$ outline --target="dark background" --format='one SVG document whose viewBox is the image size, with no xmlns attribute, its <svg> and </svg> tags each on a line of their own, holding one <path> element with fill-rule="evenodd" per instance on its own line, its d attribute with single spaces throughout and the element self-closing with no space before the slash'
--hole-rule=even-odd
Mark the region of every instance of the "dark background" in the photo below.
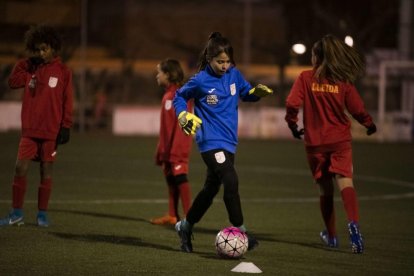
<svg viewBox="0 0 414 276">
<path fill-rule="evenodd" d="M 178 0 L 173 1 L 157 0 L 129 0 L 111 1 L 87 0 L 87 38 L 89 46 L 102 47 L 109 56 L 130 59 L 159 59 L 169 55 L 182 59 L 197 57 L 211 31 L 220 31 L 231 40 L 236 51 L 236 61 L 242 62 L 246 1 L 240 0 L 211 0 L 207 1 L 197 0 L 190 1 Z M 291 0 L 250 0 L 251 12 L 251 63 L 277 64 L 289 59 L 289 49 L 293 43 L 302 42 L 309 48 L 318 39 L 329 32 L 341 38 L 351 34 L 356 46 L 366 54 L 376 48 L 397 48 L 399 1 L 393 0 L 338 1 L 320 0 L 311 1 Z M 59 1 L 41 0 L 3 0 L 0 4 L 1 54 L 19 53 L 20 47 L 8 47 L 2 44 L 14 45 L 21 43 L 23 34 L 31 24 L 50 23 L 59 28 L 65 39 L 65 54 L 68 59 L 74 55 L 80 44 L 81 12 L 82 4 L 81 0 L 63 0 Z M 309 57 L 309 50 L 301 62 L 305 63 Z"/>
<path fill-rule="evenodd" d="M 23 35 L 30 25 L 42 23 L 50 24 L 58 28 L 64 40 L 64 46 L 61 55 L 74 72 L 75 95 L 80 114 L 88 113 L 99 99 L 104 99 L 109 120 L 111 107 L 121 104 L 157 105 L 163 92 L 155 83 L 155 66 L 159 61 L 168 57 L 179 59 L 185 70 L 187 79 L 195 72 L 198 57 L 212 31 L 218 31 L 230 39 L 235 50 L 235 62 L 252 84 L 260 82 L 265 83 L 277 91 L 277 96 L 264 100 L 259 104 L 282 107 L 292 83 L 299 72 L 310 65 L 310 50 L 314 42 L 327 33 L 343 38 L 347 35 L 353 36 L 355 47 L 363 53 L 367 60 L 367 75 L 356 83 L 369 110 L 376 110 L 378 99 L 378 65 L 382 60 L 400 58 L 400 7 L 404 0 L 329 1 L 325 0 L 304 1 L 300 0 L 194 0 L 190 1 L 140 0 L 101 1 L 97 0 L 2 0 L 0 4 L 0 100 L 19 100 L 20 95 L 7 89 L 7 78 L 17 58 L 24 55 Z M 399 110 L 401 106 L 401 77 L 388 83 L 387 110 Z M 295 55 L 290 46 L 300 41 L 308 48 L 304 55 Z M 408 26 L 412 33 L 412 26 Z"/>
</svg>

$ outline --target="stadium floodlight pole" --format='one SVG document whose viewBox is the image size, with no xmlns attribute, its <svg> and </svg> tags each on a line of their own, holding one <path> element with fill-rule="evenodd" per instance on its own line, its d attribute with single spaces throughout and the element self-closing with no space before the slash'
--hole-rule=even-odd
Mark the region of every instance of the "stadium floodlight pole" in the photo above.
<svg viewBox="0 0 414 276">
<path fill-rule="evenodd" d="M 87 48 L 87 14 L 88 0 L 81 0 L 81 28 L 80 33 L 81 37 L 80 60 L 80 86 L 78 108 L 79 116 L 78 121 L 79 119 L 79 132 L 84 132 L 85 128 L 85 112 L 86 78 L 86 70 Z"/>
<path fill-rule="evenodd" d="M 243 48 L 243 65 L 247 66 L 250 65 L 251 46 L 251 42 L 252 14 L 252 1 L 250 0 L 244 0 L 244 27 Z"/>
<path fill-rule="evenodd" d="M 244 4 L 244 15 L 243 36 L 243 46 L 242 61 L 244 66 L 246 67 L 250 65 L 251 53 L 251 37 L 252 23 L 253 3 L 261 2 L 263 0 L 237 0 Z"/>
</svg>

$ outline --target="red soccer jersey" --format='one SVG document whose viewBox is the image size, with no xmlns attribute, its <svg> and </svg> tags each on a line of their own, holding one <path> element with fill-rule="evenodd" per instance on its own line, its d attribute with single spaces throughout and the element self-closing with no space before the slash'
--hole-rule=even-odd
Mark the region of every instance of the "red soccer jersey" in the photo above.
<svg viewBox="0 0 414 276">
<path fill-rule="evenodd" d="M 8 81 L 10 88 L 14 89 L 19 88 L 24 88 L 21 116 L 22 130 L 22 137 L 28 137 L 55 140 L 61 127 L 71 128 L 72 122 L 73 98 L 72 73 L 61 61 L 59 57 L 46 64 L 41 64 L 33 74 L 28 72 L 28 64 L 26 59 L 18 61 L 11 74 Z M 35 88 L 29 88 L 29 83 L 33 77 L 36 81 Z"/>
<path fill-rule="evenodd" d="M 302 72 L 296 80 L 286 100 L 286 106 L 287 112 L 285 118 L 289 126 L 295 125 L 298 120 L 298 116 L 299 108 L 303 106 L 303 121 L 305 132 L 304 138 L 306 146 L 316 146 L 334 144 L 349 141 L 352 139 L 350 130 L 351 122 L 345 111 L 347 110 L 358 122 L 366 127 L 370 126 L 373 122 L 371 117 L 366 111 L 363 102 L 354 85 L 342 82 L 336 83 L 331 83 L 326 80 L 319 82 L 313 77 L 314 71 L 312 70 Z"/>
<path fill-rule="evenodd" d="M 176 116 L 174 108 L 172 104 L 176 91 L 179 88 L 175 85 L 169 85 L 166 90 L 162 100 L 162 106 L 160 120 L 160 125 L 159 140 L 156 155 L 156 163 L 160 166 L 162 162 L 179 163 L 188 163 L 190 153 L 192 144 L 192 136 L 186 136 L 179 126 Z M 193 106 L 189 105 L 189 109 L 191 110 Z"/>
</svg>

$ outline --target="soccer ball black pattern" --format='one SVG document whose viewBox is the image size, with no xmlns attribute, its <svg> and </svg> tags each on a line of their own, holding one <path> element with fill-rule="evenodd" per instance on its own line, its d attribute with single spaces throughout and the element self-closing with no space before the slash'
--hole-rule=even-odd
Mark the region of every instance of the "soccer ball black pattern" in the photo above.
<svg viewBox="0 0 414 276">
<path fill-rule="evenodd" d="M 248 246 L 248 238 L 246 234 L 236 227 L 226 227 L 219 232 L 216 237 L 215 245 L 217 253 L 220 257 L 227 258 L 237 259 L 242 257 L 247 250 Z"/>
</svg>

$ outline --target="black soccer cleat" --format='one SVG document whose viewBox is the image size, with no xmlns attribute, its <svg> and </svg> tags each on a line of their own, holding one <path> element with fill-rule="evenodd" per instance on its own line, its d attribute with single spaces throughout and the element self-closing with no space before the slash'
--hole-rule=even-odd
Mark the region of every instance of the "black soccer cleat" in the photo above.
<svg viewBox="0 0 414 276">
<path fill-rule="evenodd" d="M 258 248 L 259 243 L 257 239 L 251 235 L 246 232 L 246 234 L 248 238 L 248 249 L 246 250 L 250 251 L 256 248 L 257 246 Z"/>
<path fill-rule="evenodd" d="M 193 232 L 184 230 L 181 225 L 181 221 L 180 221 L 176 223 L 175 228 L 181 241 L 181 250 L 184 252 L 190 253 L 193 252 L 192 242 L 191 241 L 192 237 L 192 233 Z"/>
</svg>

